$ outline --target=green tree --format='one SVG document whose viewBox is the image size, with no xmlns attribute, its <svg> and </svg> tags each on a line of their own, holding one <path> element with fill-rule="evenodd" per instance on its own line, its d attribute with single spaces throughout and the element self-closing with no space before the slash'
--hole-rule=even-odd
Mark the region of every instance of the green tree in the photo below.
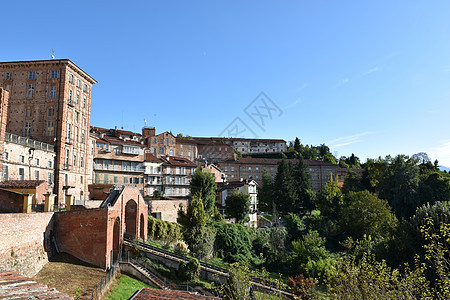
<svg viewBox="0 0 450 300">
<path fill-rule="evenodd" d="M 246 218 L 250 210 L 250 198 L 248 194 L 244 194 L 236 189 L 232 190 L 225 200 L 225 213 L 229 216 L 235 218 L 238 222 Z"/>
<path fill-rule="evenodd" d="M 291 165 L 289 164 L 283 159 L 278 165 L 277 172 L 275 178 L 273 187 L 274 191 L 274 202 L 278 211 L 281 215 L 284 215 L 295 210 L 295 207 L 297 203 L 297 195 L 294 180 L 292 176 L 291 169 Z"/>
<path fill-rule="evenodd" d="M 215 237 L 215 229 L 207 226 L 206 225 L 209 219 L 204 209 L 202 200 L 198 196 L 194 195 L 188 204 L 187 211 L 185 214 L 181 209 L 178 213 L 178 222 L 183 225 L 183 233 L 184 239 L 188 244 L 191 251 L 197 258 L 207 258 L 212 256 Z"/>
<path fill-rule="evenodd" d="M 265 212 L 268 212 L 272 211 L 273 193 L 273 184 L 272 179 L 268 172 L 266 168 L 264 168 L 262 175 L 262 186 L 258 188 L 258 209 Z"/>
<path fill-rule="evenodd" d="M 290 173 L 292 174 L 292 178 L 295 192 L 297 198 L 291 211 L 296 213 L 301 212 L 311 211 L 314 207 L 315 195 L 311 188 L 310 180 L 311 176 L 307 169 L 307 167 L 302 158 L 298 158 L 294 166 L 290 168 Z"/>
<path fill-rule="evenodd" d="M 195 172 L 190 183 L 191 195 L 195 196 L 194 195 L 203 200 L 204 208 L 208 217 L 212 216 L 214 207 L 215 206 L 216 192 L 217 186 L 214 177 L 211 173 L 207 172 L 203 172 L 201 167 L 198 167 Z"/>
<path fill-rule="evenodd" d="M 294 151 L 295 151 L 300 154 L 301 152 L 301 146 L 300 141 L 298 137 L 295 138 L 294 147 Z"/>
<path fill-rule="evenodd" d="M 359 192 L 350 192 L 348 196 L 349 206 L 341 209 L 340 216 L 340 227 L 344 235 L 352 237 L 354 239 L 360 239 L 365 235 L 369 235 L 374 238 L 388 238 L 392 236 L 394 230 L 398 223 L 387 201 L 379 198 L 374 194 L 367 191 L 363 191 Z"/>
<path fill-rule="evenodd" d="M 398 219 L 408 218 L 413 215 L 416 209 L 420 204 L 420 199 L 418 194 L 419 186 L 419 168 L 416 164 L 415 160 L 404 155 L 398 155 L 390 162 L 385 176 L 382 182 L 382 188 L 380 192 L 380 196 L 388 201 L 390 205 L 393 209 Z"/>
<path fill-rule="evenodd" d="M 320 191 L 317 196 L 317 208 L 320 210 L 321 214 L 329 220 L 334 221 L 338 219 L 338 215 L 340 210 L 344 204 L 344 197 L 339 186 L 338 177 L 336 176 L 334 180 L 331 172 L 330 174 L 330 178 Z"/>
</svg>

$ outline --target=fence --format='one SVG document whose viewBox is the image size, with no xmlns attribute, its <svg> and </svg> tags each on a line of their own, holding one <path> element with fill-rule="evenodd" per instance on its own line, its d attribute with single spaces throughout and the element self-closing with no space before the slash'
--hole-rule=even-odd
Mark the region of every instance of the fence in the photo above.
<svg viewBox="0 0 450 300">
<path fill-rule="evenodd" d="M 98 285 L 92 294 L 88 299 L 93 300 L 105 299 L 104 298 L 105 294 L 109 291 L 111 285 L 117 274 L 120 270 L 119 264 L 117 261 L 111 268 L 107 270 L 106 275 Z"/>
</svg>

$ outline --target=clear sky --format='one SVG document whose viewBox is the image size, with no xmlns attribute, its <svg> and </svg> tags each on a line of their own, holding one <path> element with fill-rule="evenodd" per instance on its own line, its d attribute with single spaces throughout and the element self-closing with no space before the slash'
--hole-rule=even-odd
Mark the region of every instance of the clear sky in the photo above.
<svg viewBox="0 0 450 300">
<path fill-rule="evenodd" d="M 57 58 L 69 58 L 98 81 L 93 90 L 91 125 L 109 128 L 116 126 L 139 133 L 145 121 L 159 132 L 167 130 L 194 136 L 229 136 L 232 129 L 250 137 L 293 139 L 298 136 L 304 144 L 327 144 L 339 156 L 354 153 L 364 161 L 368 157 L 425 152 L 445 166 L 450 165 L 450 0 L 336 1 L 186 1 L 17 1 L 2 1 L 0 55 L 0 61 L 49 59 L 53 47 Z M 257 98 L 263 91 L 268 98 Z"/>
</svg>

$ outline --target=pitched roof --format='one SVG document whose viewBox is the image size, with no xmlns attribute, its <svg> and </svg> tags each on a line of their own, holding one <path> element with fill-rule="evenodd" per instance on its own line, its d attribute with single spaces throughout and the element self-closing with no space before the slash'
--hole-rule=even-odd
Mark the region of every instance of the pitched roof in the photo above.
<svg viewBox="0 0 450 300">
<path fill-rule="evenodd" d="M 163 161 L 159 158 L 158 158 L 152 154 L 150 153 L 145 153 L 145 161 L 150 162 L 161 162 Z"/>
<path fill-rule="evenodd" d="M 232 142 L 237 141 L 256 142 L 271 142 L 282 143 L 286 143 L 286 141 L 282 139 L 262 139 L 242 138 L 236 138 L 216 137 L 193 137 L 194 140 L 201 141 L 228 141 Z"/>
<path fill-rule="evenodd" d="M 216 297 L 200 295 L 182 291 L 168 290 L 163 290 L 148 288 L 143 288 L 134 295 L 130 300 L 137 300 L 152 299 L 165 300 L 176 299 L 197 300 L 220 299 Z"/>
<path fill-rule="evenodd" d="M 162 157 L 163 165 L 168 166 L 173 166 L 192 167 L 197 167 L 197 165 L 191 161 L 185 158 L 181 157 L 170 156 Z"/>
<path fill-rule="evenodd" d="M 0 188 L 17 188 L 30 189 L 35 188 L 41 185 L 47 181 L 41 180 L 9 180 L 7 181 L 0 182 Z"/>
<path fill-rule="evenodd" d="M 245 180 L 236 180 L 238 181 L 220 182 L 217 183 L 217 187 L 218 191 L 223 191 L 223 190 L 239 188 L 247 184 L 252 181 L 256 184 L 257 184 L 256 181 L 252 180 L 249 181 Z"/>
<path fill-rule="evenodd" d="M 231 159 L 224 161 L 226 163 L 247 164 L 269 165 L 278 165 L 281 161 L 283 159 L 273 158 L 260 158 L 244 157 L 242 158 L 238 158 L 237 160 Z M 336 165 L 331 163 L 318 160 L 314 160 L 304 159 L 304 163 L 309 166 L 334 166 L 339 167 Z M 285 159 L 286 162 L 295 163 L 296 163 L 297 159 Z"/>
<path fill-rule="evenodd" d="M 66 294 L 61 293 L 53 288 L 49 288 L 45 285 L 38 283 L 32 279 L 24 276 L 14 271 L 8 271 L 0 269 L 0 298 L 11 299 L 74 299 Z"/>
</svg>

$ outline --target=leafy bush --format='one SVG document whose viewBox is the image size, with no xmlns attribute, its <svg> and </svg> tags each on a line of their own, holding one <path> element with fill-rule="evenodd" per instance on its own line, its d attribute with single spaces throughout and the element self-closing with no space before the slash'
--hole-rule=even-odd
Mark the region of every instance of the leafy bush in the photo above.
<svg viewBox="0 0 450 300">
<path fill-rule="evenodd" d="M 191 280 L 199 276 L 200 272 L 200 262 L 195 258 L 189 258 L 191 259 L 187 262 L 181 262 L 179 266 L 178 273 L 180 277 L 187 280 Z"/>
<path fill-rule="evenodd" d="M 148 220 L 148 238 L 152 240 L 162 241 L 163 243 L 168 244 L 174 243 L 178 240 L 182 239 L 181 230 L 181 225 L 177 223 L 169 222 L 158 219 L 157 218 L 149 217 Z"/>
<path fill-rule="evenodd" d="M 175 243 L 174 248 L 175 253 L 180 255 L 187 256 L 185 255 L 189 254 L 189 250 L 187 245 L 184 241 L 180 240 L 179 240 Z"/>
<path fill-rule="evenodd" d="M 217 255 L 222 258 L 226 261 L 231 263 L 236 262 L 247 262 L 251 261 L 252 257 L 252 237 L 250 232 L 252 229 L 240 224 L 227 223 L 223 222 L 218 222 L 213 224 L 217 231 L 215 246 Z"/>
</svg>

